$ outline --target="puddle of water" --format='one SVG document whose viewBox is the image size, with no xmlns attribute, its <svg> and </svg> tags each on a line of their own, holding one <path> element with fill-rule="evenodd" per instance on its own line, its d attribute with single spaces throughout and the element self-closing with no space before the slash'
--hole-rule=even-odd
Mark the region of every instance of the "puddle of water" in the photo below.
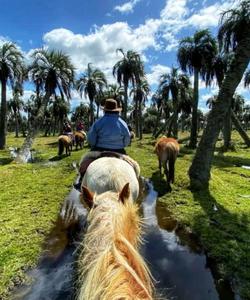
<svg viewBox="0 0 250 300">
<path fill-rule="evenodd" d="M 152 185 L 148 184 L 149 188 L 148 193 L 142 202 L 142 212 L 145 219 L 145 233 L 143 237 L 145 242 L 141 250 L 144 257 L 149 265 L 156 282 L 157 295 L 162 299 L 195 300 L 239 300 L 240 298 L 234 295 L 228 283 L 219 284 L 216 278 L 213 278 L 213 265 L 205 256 L 201 247 L 194 236 L 186 233 L 170 215 L 165 207 L 156 202 L 157 194 L 153 189 Z M 17 289 L 13 299 L 36 300 L 60 300 L 74 299 L 75 265 L 76 256 L 75 252 L 79 239 L 77 238 L 76 231 L 83 227 L 86 214 L 86 211 L 80 203 L 79 198 L 79 192 L 73 189 L 65 200 L 58 220 L 55 225 L 55 227 L 47 239 L 46 244 L 46 249 L 40 263 L 36 269 L 30 271 L 28 274 L 33 280 L 32 286 L 25 286 Z M 65 220 L 71 221 L 65 223 Z"/>
<path fill-rule="evenodd" d="M 146 225 L 145 229 L 146 233 L 144 237 L 145 243 L 142 250 L 143 256 L 148 262 L 153 275 L 156 280 L 156 289 L 158 294 L 164 298 L 182 300 L 231 300 L 238 299 L 232 291 L 229 284 L 224 282 L 219 284 L 213 277 L 209 265 L 210 263 L 206 257 L 201 247 L 194 236 L 186 234 L 170 216 L 165 207 L 156 203 L 157 194 L 151 185 L 149 191 L 142 204 Z"/>
<path fill-rule="evenodd" d="M 84 225 L 86 215 L 86 211 L 79 202 L 79 192 L 73 189 L 65 200 L 58 218 L 53 229 L 45 241 L 45 249 L 38 266 L 34 269 L 28 272 L 27 276 L 32 279 L 32 285 L 26 285 L 19 288 L 13 293 L 12 299 L 17 300 L 61 300 L 74 299 L 75 289 L 74 284 L 76 280 L 75 275 L 75 262 L 77 258 L 76 249 L 79 242 L 79 238 L 78 234 L 81 232 Z"/>
</svg>

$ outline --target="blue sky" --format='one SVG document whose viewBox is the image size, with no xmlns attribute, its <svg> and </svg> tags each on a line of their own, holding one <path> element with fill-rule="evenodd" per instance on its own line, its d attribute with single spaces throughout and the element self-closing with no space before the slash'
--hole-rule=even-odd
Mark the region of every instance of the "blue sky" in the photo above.
<svg viewBox="0 0 250 300">
<path fill-rule="evenodd" d="M 73 0 L 69 1 L 49 0 L 15 0 L 9 1 L 1 0 L 0 23 L 0 43 L 7 40 L 15 41 L 27 58 L 33 49 L 44 47 L 59 49 L 69 54 L 79 74 L 84 70 L 89 62 L 102 69 L 111 83 L 114 79 L 111 74 L 112 66 L 121 57 L 114 51 L 118 48 L 137 50 L 142 55 L 152 90 L 156 89 L 159 77 L 162 73 L 166 72 L 173 66 L 178 66 L 176 60 L 176 52 L 178 45 L 178 40 L 186 36 L 191 35 L 198 29 L 209 28 L 214 35 L 216 35 L 220 13 L 236 4 L 236 0 L 217 1 L 213 0 L 107 0 Z M 201 86 L 200 101 L 200 108 L 206 110 L 205 102 L 210 95 L 216 93 L 217 89 L 215 85 L 208 89 L 205 88 L 204 83 L 200 82 Z M 250 103 L 250 91 L 244 89 L 241 83 L 237 91 L 246 97 Z M 29 96 L 34 88 L 31 84 L 25 84 L 25 99 Z M 79 104 L 81 100 L 75 91 L 73 95 L 72 108 Z"/>
</svg>

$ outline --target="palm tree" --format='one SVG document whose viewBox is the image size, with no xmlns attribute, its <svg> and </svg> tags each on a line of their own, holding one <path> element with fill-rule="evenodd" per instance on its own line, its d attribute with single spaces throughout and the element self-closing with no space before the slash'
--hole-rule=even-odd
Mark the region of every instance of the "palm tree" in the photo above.
<svg viewBox="0 0 250 300">
<path fill-rule="evenodd" d="M 94 121 L 94 101 L 99 91 L 102 91 L 107 84 L 107 82 L 104 74 L 101 70 L 92 68 L 90 63 L 89 63 L 85 72 L 79 79 L 76 83 L 76 89 L 79 91 L 81 98 L 84 92 L 85 97 L 88 97 L 90 102 L 90 125 L 92 125 Z"/>
<path fill-rule="evenodd" d="M 57 124 L 59 133 L 62 133 L 63 131 L 63 123 L 67 118 L 67 116 L 70 110 L 69 103 L 62 98 L 60 97 L 56 97 L 55 101 L 53 101 L 52 106 L 52 115 L 54 119 L 54 132 L 55 134 L 56 126 Z"/>
<path fill-rule="evenodd" d="M 83 121 L 86 126 L 85 129 L 87 130 L 89 127 L 90 126 L 89 121 L 89 117 L 90 111 L 89 106 L 83 103 L 80 104 L 80 105 L 76 107 L 72 114 L 71 119 L 71 121 L 77 123 L 79 121 Z"/>
<path fill-rule="evenodd" d="M 173 112 L 172 121 L 170 124 L 170 128 L 169 132 L 172 131 L 172 126 L 173 128 L 173 136 L 178 139 L 178 115 L 181 109 L 183 104 L 190 100 L 188 92 L 190 87 L 190 81 L 186 74 L 181 74 L 178 72 L 178 68 L 172 68 L 171 72 L 169 74 L 165 74 L 161 76 L 161 78 L 159 86 L 159 90 L 166 94 L 168 99 L 169 95 L 167 94 L 171 93 L 173 105 Z"/>
<path fill-rule="evenodd" d="M 116 78 L 120 86 L 123 84 L 124 88 L 124 99 L 122 115 L 125 120 L 127 119 L 128 99 L 128 91 L 129 83 L 131 83 L 134 89 L 135 84 L 139 82 L 140 78 L 144 77 L 144 68 L 143 63 L 140 56 L 137 52 L 129 50 L 126 55 L 122 49 L 117 49 L 117 51 L 122 53 L 123 57 L 123 58 L 114 65 L 113 70 L 113 74 Z"/>
<path fill-rule="evenodd" d="M 212 160 L 216 142 L 220 131 L 222 127 L 225 116 L 231 105 L 231 101 L 236 89 L 239 84 L 250 61 L 250 1 L 242 1 L 237 8 L 228 10 L 222 14 L 218 36 L 221 49 L 224 52 L 234 51 L 234 55 L 231 63 L 227 71 L 219 91 L 218 99 L 211 109 L 208 117 L 207 124 L 195 155 L 191 166 L 189 170 L 189 174 L 192 188 L 202 188 L 208 185 Z"/>
<path fill-rule="evenodd" d="M 23 108 L 24 104 L 24 103 L 20 97 L 21 96 L 23 95 L 23 90 L 21 85 L 20 84 L 16 84 L 13 89 L 13 98 L 8 101 L 8 107 L 13 113 L 15 121 L 15 137 L 18 137 L 19 128 L 20 110 Z"/>
<path fill-rule="evenodd" d="M 118 84 L 109 84 L 107 90 L 105 92 L 105 97 L 107 98 L 111 98 L 115 99 L 118 103 L 119 106 L 121 106 L 123 102 L 124 94 L 124 88 L 121 86 L 116 85 Z"/>
<path fill-rule="evenodd" d="M 150 88 L 149 84 L 146 79 L 147 78 L 140 78 L 135 87 L 131 90 L 130 94 L 132 95 L 133 93 L 133 97 L 135 102 L 135 116 L 136 132 L 136 136 L 140 138 L 138 139 L 142 139 L 142 110 L 143 106 L 145 103 L 150 92 Z"/>
<path fill-rule="evenodd" d="M 16 46 L 16 45 L 10 42 L 7 42 L 0 46 L 0 73 L 1 93 L 1 97 L 0 120 L 0 149 L 4 149 L 6 144 L 6 135 L 7 113 L 7 98 L 6 93 L 7 87 L 7 83 L 10 82 L 12 88 L 16 82 L 22 83 L 23 79 L 23 73 L 24 69 L 23 64 L 23 56 L 20 50 Z"/>
<path fill-rule="evenodd" d="M 152 96 L 152 103 L 155 108 L 156 106 L 157 112 L 157 116 L 156 121 L 152 135 L 155 137 L 157 137 L 154 135 L 156 135 L 161 118 L 163 109 L 163 98 L 160 91 L 158 89 Z"/>
<path fill-rule="evenodd" d="M 33 62 L 29 69 L 29 74 L 32 80 L 35 85 L 37 95 L 40 95 L 41 92 L 45 92 L 45 95 L 44 95 L 40 113 L 42 115 L 43 111 L 46 109 L 50 99 L 52 96 L 57 97 L 57 91 L 59 91 L 60 98 L 70 100 L 71 98 L 71 89 L 73 88 L 75 72 L 74 73 L 75 69 L 69 57 L 65 54 L 60 51 L 48 50 L 43 49 L 39 49 L 32 54 Z"/>
<path fill-rule="evenodd" d="M 36 89 L 36 100 L 41 99 L 41 102 L 36 114 L 31 123 L 28 134 L 22 146 L 16 159 L 18 161 L 25 161 L 30 152 L 34 139 L 38 131 L 40 124 L 42 124 L 45 113 L 49 102 L 52 96 L 57 97 L 57 92 L 61 98 L 69 100 L 71 97 L 71 90 L 73 86 L 75 70 L 69 57 L 63 53 L 59 51 L 40 49 L 32 53 L 33 62 L 29 68 L 28 74 L 35 85 Z"/>
<path fill-rule="evenodd" d="M 217 52 L 216 40 L 211 36 L 210 32 L 206 28 L 206 30 L 197 31 L 193 37 L 188 37 L 181 40 L 177 55 L 178 60 L 182 70 L 185 72 L 189 72 L 190 75 L 194 74 L 194 94 L 192 114 L 192 124 L 190 142 L 190 148 L 196 148 L 197 140 L 197 127 L 198 115 L 197 115 L 199 95 L 199 78 L 200 74 L 203 79 L 206 79 L 207 66 L 211 65 L 212 62 Z"/>
</svg>

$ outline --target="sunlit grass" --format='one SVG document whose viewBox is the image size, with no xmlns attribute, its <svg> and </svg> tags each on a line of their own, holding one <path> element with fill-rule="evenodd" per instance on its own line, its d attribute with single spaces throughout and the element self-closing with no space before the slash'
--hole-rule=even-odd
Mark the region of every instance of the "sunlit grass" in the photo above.
<svg viewBox="0 0 250 300">
<path fill-rule="evenodd" d="M 159 175 L 157 158 L 153 150 L 155 141 L 150 135 L 146 135 L 142 141 L 135 140 L 127 150 L 128 154 L 139 162 L 142 176 L 151 179 L 159 195 L 159 201 L 166 204 L 175 219 L 180 223 L 193 231 L 199 238 L 208 254 L 217 261 L 222 278 L 235 279 L 243 296 L 250 295 L 250 190 L 250 170 L 242 169 L 241 165 L 250 165 L 250 149 L 246 149 L 238 136 L 234 132 L 235 150 L 227 153 L 218 152 L 222 142 L 219 141 L 212 171 L 212 177 L 209 190 L 193 193 L 189 189 L 189 179 L 187 174 L 194 152 L 183 145 L 176 166 L 176 180 L 171 193 L 167 193 L 165 178 Z M 35 140 L 34 149 L 36 153 L 36 162 L 32 164 L 16 164 L 11 161 L 8 150 L 0 151 L 0 236 L 0 295 L 6 295 L 8 289 L 16 283 L 24 280 L 24 271 L 37 263 L 45 237 L 51 229 L 64 199 L 71 187 L 76 174 L 72 166 L 72 161 L 79 161 L 82 154 L 86 152 L 88 148 L 77 152 L 73 151 L 71 156 L 57 161 L 57 137 L 40 137 Z M 8 137 L 8 146 L 17 147 L 22 144 L 23 138 L 15 139 L 12 135 Z"/>
<path fill-rule="evenodd" d="M 57 160 L 57 137 L 50 137 L 46 138 L 42 137 L 37 138 L 34 144 L 37 162 L 32 164 L 17 164 L 11 161 L 9 154 L 8 147 L 18 147 L 22 144 L 23 138 L 16 139 L 12 136 L 8 136 L 7 143 L 7 150 L 0 151 L 0 224 L 0 295 L 6 294 L 8 289 L 16 283 L 22 281 L 24 276 L 24 270 L 36 264 L 40 253 L 44 239 L 51 229 L 59 211 L 62 202 L 69 191 L 76 176 L 76 172 L 72 166 L 72 161 L 78 161 L 83 153 L 86 149 L 77 152 L 73 151 L 71 157 L 65 157 L 61 160 Z"/>
</svg>

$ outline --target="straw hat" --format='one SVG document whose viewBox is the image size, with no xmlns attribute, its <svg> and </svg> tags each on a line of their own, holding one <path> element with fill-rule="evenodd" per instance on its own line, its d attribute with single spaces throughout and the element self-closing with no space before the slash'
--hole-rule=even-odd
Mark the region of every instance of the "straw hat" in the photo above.
<svg viewBox="0 0 250 300">
<path fill-rule="evenodd" d="M 118 106 L 117 101 L 114 99 L 106 99 L 104 106 L 105 107 L 102 107 L 105 112 L 110 112 L 108 111 L 112 112 L 110 111 L 115 112 L 119 112 L 123 109 L 119 107 Z"/>
</svg>

